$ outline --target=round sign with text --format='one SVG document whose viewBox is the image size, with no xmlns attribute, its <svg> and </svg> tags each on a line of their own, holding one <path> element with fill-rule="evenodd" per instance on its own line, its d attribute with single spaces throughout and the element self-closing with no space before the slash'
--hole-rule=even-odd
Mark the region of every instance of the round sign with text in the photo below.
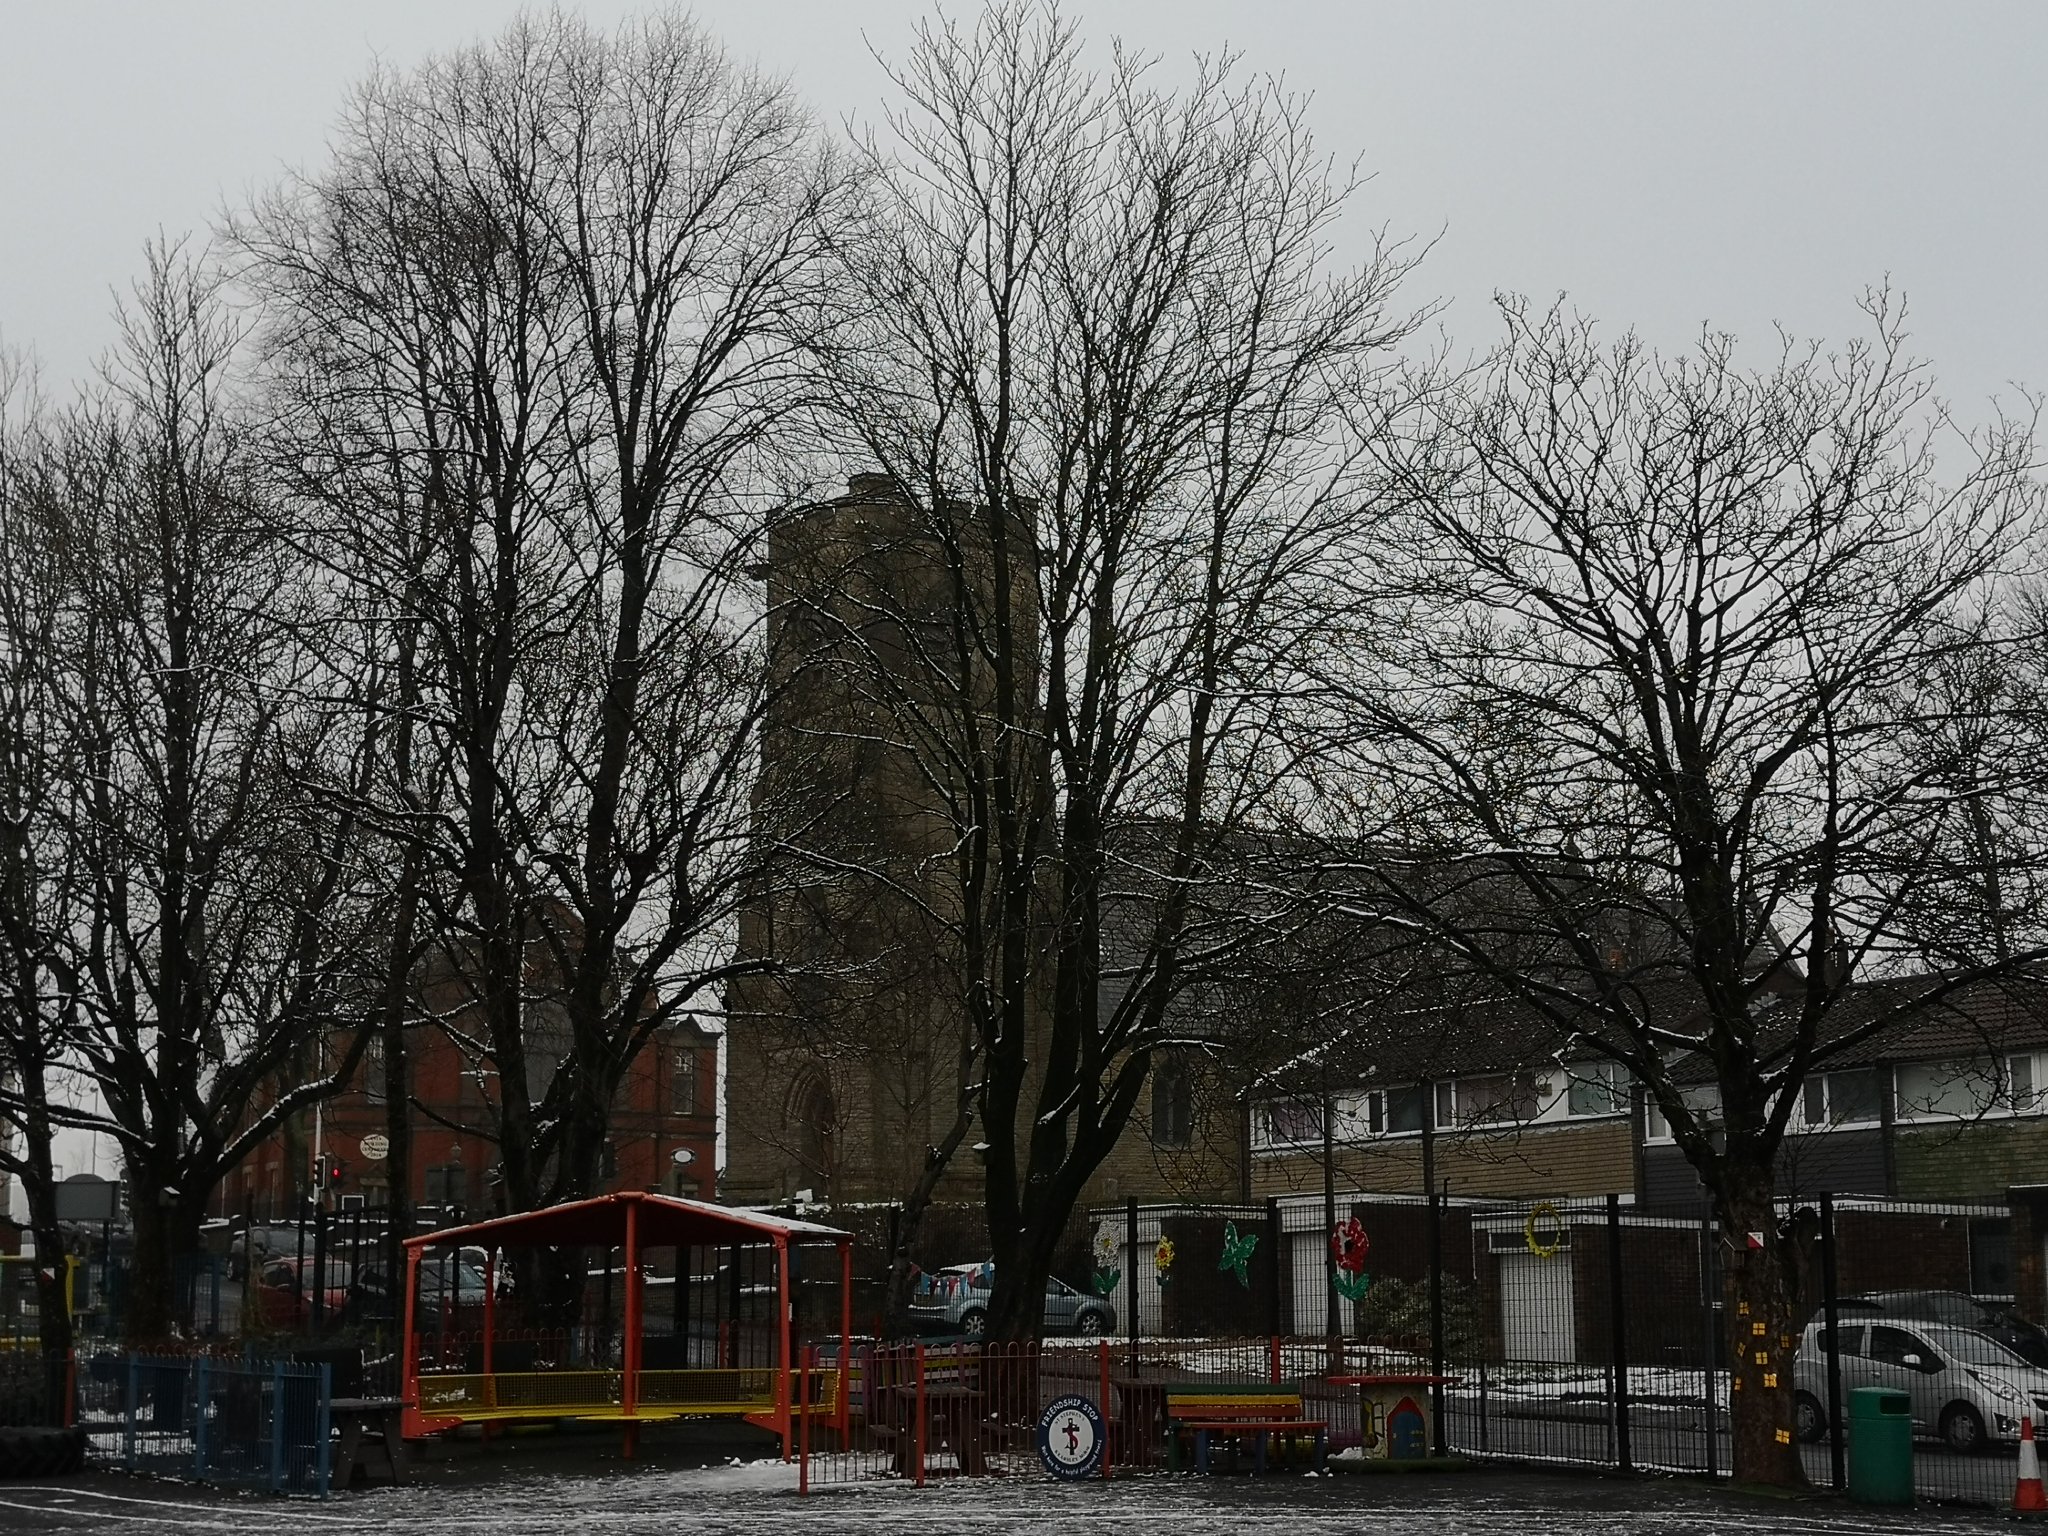
<svg viewBox="0 0 2048 1536">
<path fill-rule="evenodd" d="M 361 1155 L 368 1161 L 380 1161 L 388 1157 L 390 1144 L 388 1137 L 382 1133 L 371 1133 L 362 1137 L 359 1146 Z"/>
<path fill-rule="evenodd" d="M 1053 1401 L 1041 1415 L 1038 1434 L 1040 1459 L 1052 1476 L 1072 1480 L 1086 1478 L 1098 1472 L 1106 1439 L 1102 1417 L 1096 1405 L 1084 1396 L 1064 1396 Z"/>
</svg>

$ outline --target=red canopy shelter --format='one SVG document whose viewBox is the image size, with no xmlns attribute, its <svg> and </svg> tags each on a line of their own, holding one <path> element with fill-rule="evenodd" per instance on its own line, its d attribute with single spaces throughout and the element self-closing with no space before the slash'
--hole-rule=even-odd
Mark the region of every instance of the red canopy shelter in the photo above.
<svg viewBox="0 0 2048 1536">
<path fill-rule="evenodd" d="M 838 1229 L 760 1212 L 648 1193 L 624 1192 L 436 1231 L 408 1239 L 403 1397 L 406 1435 L 419 1436 L 469 1423 L 525 1418 L 620 1421 L 630 1456 L 640 1423 L 719 1414 L 740 1416 L 780 1434 L 786 1459 L 791 1445 L 793 1389 L 791 1250 L 801 1246 L 834 1244 L 839 1254 L 841 1369 L 822 1373 L 801 1393 L 808 1410 L 844 1425 L 848 1406 L 843 1369 L 850 1360 L 852 1235 Z M 661 1247 L 770 1250 L 775 1274 L 774 1364 L 773 1371 L 719 1366 L 643 1371 L 643 1252 Z M 505 1248 L 587 1248 L 623 1250 L 623 1323 L 619 1364 L 502 1372 L 495 1370 L 496 1253 Z M 418 1320 L 421 1260 L 429 1249 L 484 1248 L 489 1272 L 484 1287 L 481 1369 L 422 1374 Z"/>
</svg>

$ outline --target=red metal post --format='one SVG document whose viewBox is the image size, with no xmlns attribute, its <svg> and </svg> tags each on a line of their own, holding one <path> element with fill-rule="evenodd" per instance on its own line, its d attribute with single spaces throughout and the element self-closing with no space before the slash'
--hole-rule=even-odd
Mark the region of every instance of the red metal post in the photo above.
<svg viewBox="0 0 2048 1536">
<path fill-rule="evenodd" d="M 633 1416 L 637 1413 L 641 1348 L 641 1302 L 639 1268 L 638 1217 L 640 1202 L 636 1197 L 626 1199 L 624 1259 L 624 1337 L 622 1353 L 622 1409 L 625 1416 L 623 1454 L 630 1459 L 636 1447 L 638 1426 Z"/>
<path fill-rule="evenodd" d="M 914 1443 L 916 1457 L 915 1486 L 924 1487 L 926 1473 L 926 1441 L 927 1407 L 925 1371 L 925 1346 L 921 1342 L 915 1346 Z"/>
<path fill-rule="evenodd" d="M 483 1309 L 482 1369 L 485 1377 L 485 1403 L 487 1407 L 496 1407 L 497 1399 L 494 1366 L 496 1248 L 494 1243 L 486 1252 L 485 1278 L 486 1282 Z M 490 1439 L 492 1426 L 487 1424 L 484 1428 L 485 1439 Z"/>
<path fill-rule="evenodd" d="M 791 1455 L 790 1408 L 791 1328 L 789 1274 L 789 1248 L 786 1235 L 775 1238 L 775 1254 L 778 1296 L 778 1359 L 776 1408 L 781 1430 L 783 1462 L 789 1462 Z"/>
<path fill-rule="evenodd" d="M 1109 1344 L 1105 1340 L 1098 1343 L 1100 1407 L 1104 1425 L 1104 1445 L 1101 1463 L 1102 1475 L 1106 1481 L 1112 1477 L 1112 1459 L 1111 1454 L 1113 1443 L 1110 1426 L 1113 1420 L 1111 1393 L 1109 1351 Z"/>
<path fill-rule="evenodd" d="M 797 1385 L 797 1408 L 799 1423 L 799 1495 L 808 1493 L 811 1428 L 810 1398 L 808 1385 L 816 1356 L 815 1348 L 806 1348 L 802 1354 Z"/>
<path fill-rule="evenodd" d="M 838 1379 L 838 1398 L 835 1416 L 843 1450 L 850 1424 L 850 1406 L 852 1298 L 852 1250 L 850 1242 L 839 1243 L 841 1278 L 841 1342 Z"/>
<path fill-rule="evenodd" d="M 1269 1340 L 1269 1370 L 1271 1383 L 1278 1385 L 1282 1379 L 1282 1346 L 1278 1335 L 1273 1335 Z"/>
<path fill-rule="evenodd" d="M 418 1422 L 418 1339 L 415 1327 L 420 1248 L 408 1245 L 406 1249 L 406 1270 L 401 1390 L 404 1434 L 415 1437 L 423 1432 Z"/>
</svg>

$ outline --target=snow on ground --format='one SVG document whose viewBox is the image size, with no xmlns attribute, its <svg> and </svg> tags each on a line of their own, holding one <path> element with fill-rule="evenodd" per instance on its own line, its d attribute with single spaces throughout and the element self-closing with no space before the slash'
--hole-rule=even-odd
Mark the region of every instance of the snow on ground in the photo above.
<svg viewBox="0 0 2048 1536">
<path fill-rule="evenodd" d="M 1187 1531 L 1309 1536 L 1347 1532 L 1411 1536 L 1525 1536 L 1533 1529 L 1599 1536 L 1737 1536 L 1764 1529 L 1795 1535 L 1984 1530 L 1991 1515 L 1875 1512 L 1827 1502 L 1768 1503 L 1708 1492 L 1693 1483 L 1544 1476 L 1523 1471 L 1431 1476 L 1144 1477 L 1066 1486 L 1041 1477 L 944 1483 L 920 1490 L 901 1484 L 871 1484 L 796 1497 L 794 1469 L 770 1461 L 711 1469 L 535 1473 L 499 1468 L 487 1479 L 374 1491 L 321 1504 L 226 1496 L 103 1474 L 49 1485 L 0 1484 L 0 1532 L 10 1536 L 124 1531 L 131 1536 L 213 1531 L 232 1536 L 716 1536 L 742 1532 L 838 1532 L 940 1536 L 954 1531 L 1002 1536 L 1070 1528 L 1094 1533 Z"/>
</svg>

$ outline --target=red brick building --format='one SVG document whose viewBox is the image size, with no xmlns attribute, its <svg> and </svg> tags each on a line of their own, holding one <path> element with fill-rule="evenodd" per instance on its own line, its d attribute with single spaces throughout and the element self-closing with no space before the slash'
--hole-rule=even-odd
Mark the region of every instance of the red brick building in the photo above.
<svg viewBox="0 0 2048 1536">
<path fill-rule="evenodd" d="M 700 1199 L 715 1196 L 718 1093 L 717 1038 L 686 1017 L 656 1032 L 628 1071 L 614 1107 L 599 1193 L 639 1188 Z M 220 1213 L 283 1213 L 312 1182 L 316 1155 L 338 1161 L 341 1175 L 328 1186 L 338 1206 L 359 1195 L 369 1207 L 385 1203 L 390 1162 L 383 1146 L 388 1122 L 383 1055 L 374 1039 L 351 1085 L 319 1108 L 298 1116 L 231 1174 L 216 1198 Z M 495 1073 L 477 1067 L 445 1029 L 422 1025 L 409 1040 L 412 1201 L 417 1205 L 487 1210 L 496 1204 Z M 536 1094 L 544 1088 L 549 1067 L 544 1049 L 530 1052 Z M 545 1039 L 545 1010 L 535 1008 L 537 1027 Z"/>
</svg>

